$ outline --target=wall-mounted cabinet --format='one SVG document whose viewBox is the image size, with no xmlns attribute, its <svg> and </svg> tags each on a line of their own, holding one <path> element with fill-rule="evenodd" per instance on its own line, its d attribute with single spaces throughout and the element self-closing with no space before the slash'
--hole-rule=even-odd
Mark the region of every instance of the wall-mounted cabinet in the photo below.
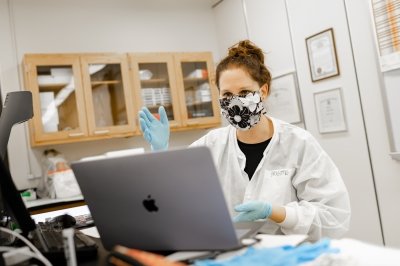
<svg viewBox="0 0 400 266">
<path fill-rule="evenodd" d="M 157 115 L 158 107 L 162 104 L 166 109 L 167 115 L 170 121 L 171 130 L 183 130 L 193 128 L 200 128 L 218 126 L 221 122 L 217 98 L 218 94 L 214 84 L 214 70 L 211 53 L 203 52 L 205 53 L 135 53 L 129 54 L 133 78 L 133 83 L 135 88 L 137 103 L 138 106 L 145 106 L 149 108 L 151 112 Z"/>
<path fill-rule="evenodd" d="M 212 57 L 210 53 L 179 53 L 174 55 L 176 72 L 177 83 L 181 106 L 182 125 L 185 127 L 196 127 L 209 124 L 213 125 L 221 123 L 218 101 L 218 91 L 215 84 L 214 68 L 212 62 Z"/>
<path fill-rule="evenodd" d="M 214 127 L 219 126 L 221 122 L 218 105 L 218 93 L 214 83 L 214 70 L 211 53 L 131 53 L 127 54 L 31 54 L 25 55 L 24 61 L 25 87 L 33 93 L 34 108 L 34 117 L 30 124 L 31 140 L 32 146 L 66 143 L 107 138 L 132 136 L 141 134 L 138 127 L 137 112 L 141 106 L 147 106 L 153 114 L 157 115 L 159 105 L 163 105 L 166 109 L 172 131 Z"/>
<path fill-rule="evenodd" d="M 157 115 L 159 106 L 164 105 L 170 124 L 171 129 L 178 128 L 181 124 L 180 106 L 176 82 L 176 78 L 173 57 L 172 53 L 130 53 L 129 57 L 132 73 L 132 78 L 134 87 L 136 105 L 141 107 L 146 106 L 153 114 Z"/>
<path fill-rule="evenodd" d="M 34 116 L 30 124 L 31 146 L 65 143 L 116 137 L 132 136 L 135 129 L 133 104 L 131 100 L 132 96 L 126 56 L 117 54 L 65 55 L 36 54 L 24 56 L 25 79 L 25 88 L 33 93 Z"/>
</svg>

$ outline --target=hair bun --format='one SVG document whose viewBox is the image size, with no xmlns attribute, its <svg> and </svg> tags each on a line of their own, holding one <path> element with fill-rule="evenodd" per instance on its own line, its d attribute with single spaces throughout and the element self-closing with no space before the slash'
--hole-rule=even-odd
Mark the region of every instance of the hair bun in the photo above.
<svg viewBox="0 0 400 266">
<path fill-rule="evenodd" d="M 261 49 L 251 42 L 251 41 L 247 40 L 243 40 L 228 49 L 228 56 L 233 57 L 243 57 L 250 56 L 255 58 L 263 64 L 264 62 L 264 55 Z"/>
</svg>

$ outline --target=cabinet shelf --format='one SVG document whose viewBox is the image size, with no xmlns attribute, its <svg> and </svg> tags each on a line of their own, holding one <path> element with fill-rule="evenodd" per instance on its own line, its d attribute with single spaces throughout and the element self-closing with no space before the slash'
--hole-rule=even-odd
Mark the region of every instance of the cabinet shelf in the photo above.
<svg viewBox="0 0 400 266">
<path fill-rule="evenodd" d="M 42 89 L 52 90 L 53 89 L 60 89 L 68 85 L 70 83 L 50 83 L 48 84 L 39 84 L 39 88 Z"/>
<path fill-rule="evenodd" d="M 162 104 L 160 105 L 147 105 L 145 106 L 149 109 L 159 108 L 161 105 L 165 107 L 163 108 L 171 108 L 172 106 L 172 104 Z"/>
<path fill-rule="evenodd" d="M 182 80 L 186 83 L 190 83 L 203 82 L 208 82 L 208 77 L 204 78 L 185 78 Z"/>
<path fill-rule="evenodd" d="M 189 103 L 185 104 L 189 107 L 194 106 L 196 106 L 210 104 L 212 104 L 212 101 L 205 101 L 203 102 L 197 102 Z"/>
<path fill-rule="evenodd" d="M 149 85 L 150 84 L 156 84 L 160 83 L 167 84 L 169 83 L 169 80 L 167 79 L 151 79 L 147 80 L 140 80 L 141 84 L 145 84 Z"/>
<path fill-rule="evenodd" d="M 91 85 L 95 86 L 102 85 L 119 84 L 122 81 L 118 80 L 111 80 L 109 81 L 93 81 L 92 80 Z"/>
</svg>

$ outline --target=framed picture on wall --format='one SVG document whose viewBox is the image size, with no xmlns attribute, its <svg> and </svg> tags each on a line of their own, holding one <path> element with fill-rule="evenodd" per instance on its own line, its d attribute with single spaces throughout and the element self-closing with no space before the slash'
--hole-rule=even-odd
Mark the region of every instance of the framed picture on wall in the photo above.
<svg viewBox="0 0 400 266">
<path fill-rule="evenodd" d="M 347 130 L 344 111 L 342 101 L 341 90 L 340 88 L 336 88 L 330 90 L 314 93 L 314 100 L 319 130 L 320 134 L 327 133 L 338 132 Z"/>
<path fill-rule="evenodd" d="M 269 115 L 290 123 L 298 123 L 302 121 L 302 117 L 298 92 L 297 78 L 295 72 L 289 73 L 272 78 L 270 93 L 266 103 L 267 105 Z"/>
<path fill-rule="evenodd" d="M 339 75 L 340 73 L 338 63 L 336 50 L 333 30 L 334 29 L 330 28 L 328 29 L 306 38 L 306 44 L 309 63 L 310 70 L 311 74 L 311 78 L 313 82 Z"/>
</svg>

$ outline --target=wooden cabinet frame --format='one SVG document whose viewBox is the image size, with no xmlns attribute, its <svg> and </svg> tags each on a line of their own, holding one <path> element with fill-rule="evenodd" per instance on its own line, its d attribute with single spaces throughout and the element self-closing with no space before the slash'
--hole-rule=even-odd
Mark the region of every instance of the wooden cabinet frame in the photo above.
<svg viewBox="0 0 400 266">
<path fill-rule="evenodd" d="M 61 141 L 73 142 L 77 139 L 84 138 L 88 136 L 87 120 L 84 112 L 85 108 L 85 102 L 83 89 L 81 81 L 80 70 L 80 63 L 78 55 L 56 55 L 37 54 L 33 55 L 26 55 L 25 58 L 24 68 L 26 89 L 32 91 L 34 116 L 32 120 L 30 120 L 29 124 L 31 132 L 31 143 L 33 147 L 41 143 L 57 143 Z M 36 71 L 36 67 L 45 66 L 59 66 L 61 65 L 72 66 L 74 80 L 78 120 L 79 128 L 75 130 L 54 132 L 48 133 L 44 132 L 41 120 L 42 116 L 39 91 L 38 76 Z"/>
<path fill-rule="evenodd" d="M 213 117 L 195 118 L 188 118 L 188 114 L 187 110 L 186 105 L 181 105 L 182 126 L 186 128 L 190 128 L 209 127 L 219 125 L 221 124 L 220 111 L 218 103 L 218 91 L 215 85 L 215 71 L 213 66 L 212 57 L 211 53 L 207 52 L 197 53 L 177 53 L 174 55 L 175 61 L 176 76 L 177 82 L 177 86 L 181 103 L 185 103 L 185 99 L 184 76 L 182 72 L 181 64 L 185 62 L 205 62 L 207 66 L 208 77 L 211 93 L 211 100 L 213 113 Z"/>
<path fill-rule="evenodd" d="M 137 113 L 143 105 L 141 82 L 139 75 L 139 64 L 165 63 L 167 67 L 169 88 L 174 119 L 170 121 L 171 131 L 179 131 L 220 126 L 221 120 L 218 102 L 218 91 L 215 85 L 215 73 L 211 53 L 207 52 L 187 53 L 129 53 L 125 54 L 115 53 L 71 54 L 25 54 L 23 65 L 24 69 L 25 89 L 30 90 L 33 95 L 34 116 L 30 123 L 30 138 L 31 146 L 58 144 L 118 137 L 126 137 L 136 135 L 141 135 Z M 72 67 L 73 72 L 76 103 L 76 114 L 79 127 L 72 130 L 52 132 L 43 131 L 40 96 L 37 67 L 44 66 L 65 66 Z M 90 64 L 118 64 L 121 68 L 121 80 L 123 84 L 123 94 L 125 98 L 125 104 L 127 119 L 127 125 L 116 125 L 104 127 L 96 127 L 92 88 L 93 83 L 90 76 L 89 68 Z M 189 118 L 188 115 L 184 84 L 185 80 L 183 76 L 182 66 L 183 62 L 198 62 L 206 64 L 208 76 L 206 80 L 210 87 L 211 96 L 212 116 L 206 117 Z M 104 84 L 115 84 L 108 80 L 98 82 Z"/>
<path fill-rule="evenodd" d="M 134 99 L 135 105 L 139 109 L 144 106 L 141 93 L 141 80 L 139 76 L 139 64 L 144 63 L 165 63 L 167 66 L 168 75 L 169 87 L 172 99 L 173 111 L 174 120 L 170 120 L 170 129 L 176 129 L 182 125 L 182 120 L 180 112 L 180 99 L 178 94 L 177 87 L 176 77 L 174 69 L 175 65 L 174 64 L 173 55 L 170 53 L 130 53 L 129 56 L 130 64 L 132 72 L 131 71 L 132 82 L 134 86 Z"/>
<path fill-rule="evenodd" d="M 89 134 L 95 138 L 102 135 L 116 137 L 131 135 L 136 129 L 134 122 L 134 112 L 133 103 L 130 99 L 132 98 L 132 93 L 129 75 L 128 63 L 125 55 L 119 54 L 95 54 L 91 55 L 85 55 L 81 56 L 82 74 L 83 84 L 85 88 L 86 110 L 88 122 Z M 93 102 L 92 87 L 90 78 L 89 67 L 90 64 L 119 64 L 121 67 L 121 77 L 123 85 L 123 89 L 125 100 L 125 104 L 127 115 L 127 125 L 116 125 L 108 127 L 97 127 L 95 121 L 94 107 Z"/>
<path fill-rule="evenodd" d="M 96 140 L 108 138 L 133 136 L 136 129 L 134 121 L 134 113 L 133 102 L 129 100 L 125 100 L 127 116 L 127 125 L 117 125 L 108 127 L 96 128 L 93 107 L 90 77 L 88 69 L 88 64 L 119 64 L 121 67 L 121 72 L 125 99 L 130 99 L 132 92 L 129 75 L 129 71 L 126 54 L 104 53 L 106 54 L 27 54 L 24 58 L 24 73 L 26 89 L 32 91 L 33 99 L 34 116 L 30 123 L 30 138 L 31 146 L 35 146 L 55 144 L 70 143 L 80 141 Z M 51 132 L 44 132 L 41 120 L 42 116 L 39 90 L 38 77 L 36 69 L 41 66 L 60 66 L 63 65 L 72 66 L 76 99 L 76 110 L 78 117 L 79 125 L 79 129 L 74 130 Z"/>
</svg>

